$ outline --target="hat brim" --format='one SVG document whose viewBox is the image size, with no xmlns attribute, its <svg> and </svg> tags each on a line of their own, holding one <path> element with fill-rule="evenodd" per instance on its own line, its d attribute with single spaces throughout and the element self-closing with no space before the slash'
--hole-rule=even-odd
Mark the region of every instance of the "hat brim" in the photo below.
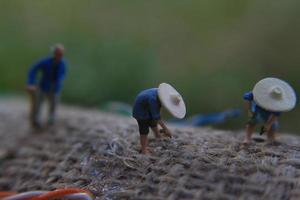
<svg viewBox="0 0 300 200">
<path fill-rule="evenodd" d="M 158 95 L 163 107 L 166 108 L 171 115 L 179 119 L 181 119 L 185 117 L 186 113 L 186 107 L 183 98 L 181 97 L 181 100 L 178 105 L 176 105 L 172 102 L 171 95 L 177 94 L 181 96 L 174 88 L 170 85 L 166 83 L 161 83 L 158 88 Z"/>
<path fill-rule="evenodd" d="M 257 83 L 254 88 L 253 91 L 254 100 L 256 104 L 265 109 L 269 111 L 278 112 L 286 112 L 292 110 L 296 105 L 296 103 L 297 99 L 296 94 L 292 87 L 286 82 L 276 78 L 265 78 Z M 270 93 L 271 89 L 275 86 L 279 86 L 282 90 L 283 91 L 282 98 L 278 99 L 273 99 Z"/>
</svg>

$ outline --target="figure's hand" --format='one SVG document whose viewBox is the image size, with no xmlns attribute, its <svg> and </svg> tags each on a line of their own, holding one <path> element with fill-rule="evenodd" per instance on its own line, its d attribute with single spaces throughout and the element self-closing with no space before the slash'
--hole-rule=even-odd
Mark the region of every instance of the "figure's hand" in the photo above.
<svg viewBox="0 0 300 200">
<path fill-rule="evenodd" d="M 262 135 L 265 133 L 265 127 L 263 125 L 260 130 L 259 134 Z"/>
<path fill-rule="evenodd" d="M 271 128 L 271 126 L 269 125 L 264 125 L 262 129 L 263 129 L 264 132 L 269 132 L 269 131 Z"/>
<path fill-rule="evenodd" d="M 164 135 L 170 138 L 172 138 L 172 135 L 169 129 L 164 129 Z"/>
<path fill-rule="evenodd" d="M 172 134 L 171 133 L 167 127 L 162 120 L 160 120 L 158 121 L 159 125 L 163 128 L 159 131 L 162 133 L 164 133 L 164 137 L 165 136 L 172 138 Z"/>
<path fill-rule="evenodd" d="M 35 92 L 37 89 L 37 87 L 32 85 L 27 85 L 26 88 L 27 91 L 30 92 Z"/>
</svg>

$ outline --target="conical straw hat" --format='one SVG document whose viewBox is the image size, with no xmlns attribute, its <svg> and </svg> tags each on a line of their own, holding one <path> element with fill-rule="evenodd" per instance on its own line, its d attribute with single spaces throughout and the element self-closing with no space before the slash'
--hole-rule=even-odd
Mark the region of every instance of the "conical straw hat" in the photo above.
<svg viewBox="0 0 300 200">
<path fill-rule="evenodd" d="M 175 117 L 181 119 L 185 117 L 186 113 L 186 107 L 183 99 L 181 95 L 170 85 L 166 83 L 161 83 L 158 88 L 158 95 L 161 102 L 163 106 L 164 107 Z"/>
<path fill-rule="evenodd" d="M 278 112 L 286 112 L 292 110 L 296 105 L 296 103 L 297 99 L 296 94 L 292 87 L 286 82 L 276 78 L 265 78 L 257 83 L 254 88 L 253 91 L 254 100 L 256 104 L 265 109 L 269 111 Z"/>
</svg>

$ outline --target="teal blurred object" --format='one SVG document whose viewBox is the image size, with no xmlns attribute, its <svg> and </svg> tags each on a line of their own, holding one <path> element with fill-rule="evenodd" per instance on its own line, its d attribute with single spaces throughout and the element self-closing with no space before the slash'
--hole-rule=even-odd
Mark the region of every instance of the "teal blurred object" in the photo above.
<svg viewBox="0 0 300 200">
<path fill-rule="evenodd" d="M 121 102 L 117 102 L 111 101 L 113 102 L 108 102 L 103 105 L 100 109 L 103 111 L 111 113 L 119 114 L 125 116 L 132 116 L 132 107 L 128 104 Z"/>
<path fill-rule="evenodd" d="M 192 126 L 199 127 L 211 125 L 215 125 L 225 123 L 230 119 L 237 118 L 241 116 L 241 112 L 240 109 L 231 109 L 221 112 L 212 113 L 206 114 L 198 114 L 191 117 L 187 119 L 183 120 L 172 120 L 169 122 L 182 126 Z"/>
</svg>

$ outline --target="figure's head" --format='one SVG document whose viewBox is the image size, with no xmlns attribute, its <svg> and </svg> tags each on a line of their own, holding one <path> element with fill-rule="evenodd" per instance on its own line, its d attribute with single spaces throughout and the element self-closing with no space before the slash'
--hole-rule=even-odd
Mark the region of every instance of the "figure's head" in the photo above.
<svg viewBox="0 0 300 200">
<path fill-rule="evenodd" d="M 65 49 L 64 46 L 65 45 L 59 44 L 55 44 L 51 49 L 51 51 L 55 60 L 58 61 L 59 61 L 63 58 Z"/>
</svg>

